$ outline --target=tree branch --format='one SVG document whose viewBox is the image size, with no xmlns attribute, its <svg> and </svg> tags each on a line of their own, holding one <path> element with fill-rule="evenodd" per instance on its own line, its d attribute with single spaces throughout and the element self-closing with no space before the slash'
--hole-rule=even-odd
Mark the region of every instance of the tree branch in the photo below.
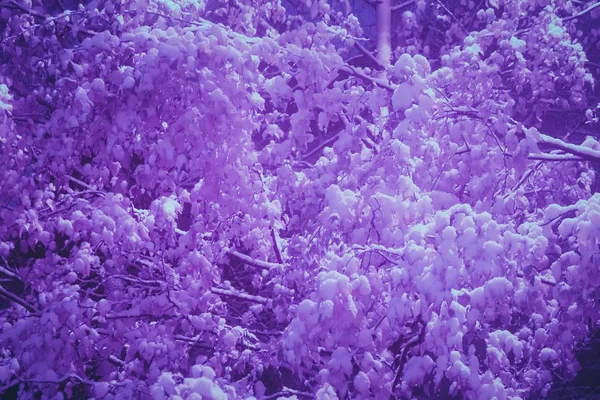
<svg viewBox="0 0 600 400">
<path fill-rule="evenodd" d="M 354 47 L 374 64 L 376 69 L 380 70 L 384 70 L 385 66 L 381 64 L 377 57 L 357 41 L 355 39 L 354 43 Z M 333 21 L 337 24 L 340 25 L 340 21 L 337 17 L 336 15 L 332 14 L 330 16 Z"/>
<path fill-rule="evenodd" d="M 319 145 L 309 152 L 307 154 L 301 155 L 301 159 L 304 160 L 311 158 L 312 156 L 320 151 L 329 145 L 334 143 L 338 140 L 339 136 L 339 133 L 338 133 L 320 143 Z"/>
<path fill-rule="evenodd" d="M 375 78 L 358 71 L 350 65 L 347 65 L 339 69 L 340 70 L 368 81 L 376 85 L 386 89 L 392 92 L 396 89 L 388 83 L 387 83 L 380 79 Z"/>
<path fill-rule="evenodd" d="M 418 335 L 409 340 L 404 347 L 401 357 L 400 363 L 397 370 L 392 386 L 392 393 L 393 393 L 401 378 L 403 368 L 407 360 L 408 355 L 408 351 L 422 342 L 425 336 L 426 325 L 423 322 L 419 317 L 418 323 L 421 324 L 421 329 Z M 391 395 L 390 400 L 395 398 L 393 394 Z"/>
<path fill-rule="evenodd" d="M 584 161 L 584 159 L 579 157 L 574 156 L 569 154 L 553 154 L 541 153 L 539 154 L 531 154 L 526 157 L 530 160 L 536 160 L 553 162 L 576 161 Z"/>
<path fill-rule="evenodd" d="M 102 192 L 94 188 L 90 185 L 78 179 L 71 176 L 67 176 L 68 180 L 86 189 L 92 193 L 97 194 L 102 197 L 105 197 L 105 193 Z"/>
<path fill-rule="evenodd" d="M 279 246 L 279 240 L 278 235 L 274 227 L 271 231 L 272 234 L 273 244 L 274 249 L 275 253 L 278 263 L 283 264 L 283 261 L 281 253 Z"/>
<path fill-rule="evenodd" d="M 240 293 L 224 289 L 216 288 L 210 288 L 211 292 L 217 295 L 236 298 L 241 300 L 250 301 L 255 303 L 264 304 L 268 304 L 268 299 L 260 296 L 255 296 L 244 293 Z"/>
<path fill-rule="evenodd" d="M 287 388 L 284 387 L 282 391 L 263 397 L 261 398 L 264 400 L 278 399 L 290 396 L 303 396 L 309 398 L 314 398 L 314 394 Z"/>
<path fill-rule="evenodd" d="M 574 15 L 568 17 L 562 18 L 562 22 L 567 22 L 578 18 L 590 12 L 595 9 L 595 8 L 600 7 L 600 2 L 597 2 L 584 10 Z"/>
<path fill-rule="evenodd" d="M 0 273 L 1 273 L 11 278 L 16 280 L 21 281 L 20 277 L 16 274 L 9 270 L 1 266 L 0 267 Z"/>
<path fill-rule="evenodd" d="M 111 355 L 108 357 L 108 361 L 112 364 L 121 367 L 123 367 L 127 364 L 122 360 L 113 355 Z"/>
<path fill-rule="evenodd" d="M 540 134 L 540 138 L 539 143 L 550 145 L 552 147 L 563 151 L 582 158 L 589 161 L 600 161 L 600 151 L 578 145 L 571 144 L 544 134 Z"/>
<path fill-rule="evenodd" d="M 415 3 L 417 1 L 415 0 L 410 0 L 405 2 L 391 7 L 391 11 L 393 12 L 401 10 Z"/>
<path fill-rule="evenodd" d="M 240 253 L 236 251 L 227 251 L 227 255 L 240 261 L 244 263 L 261 269 L 268 270 L 279 268 L 283 268 L 285 266 L 282 264 L 269 262 L 255 259 L 247 255 Z"/>
<path fill-rule="evenodd" d="M 39 311 L 37 310 L 32 306 L 20 298 L 5 289 L 0 285 L 0 296 L 2 296 L 23 307 L 32 313 L 39 313 Z"/>
<path fill-rule="evenodd" d="M 465 27 L 462 24 L 454 14 L 443 4 L 441 0 L 437 0 L 438 3 L 445 11 L 447 13 L 452 17 L 459 26 L 464 33 L 468 36 L 469 34 Z"/>
</svg>

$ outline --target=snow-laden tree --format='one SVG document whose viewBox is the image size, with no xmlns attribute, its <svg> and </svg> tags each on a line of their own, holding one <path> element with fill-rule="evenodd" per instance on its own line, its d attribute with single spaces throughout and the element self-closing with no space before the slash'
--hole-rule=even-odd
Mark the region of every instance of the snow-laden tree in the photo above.
<svg viewBox="0 0 600 400">
<path fill-rule="evenodd" d="M 354 5 L 348 2 L 194 1 L 139 0 L 135 1 L 52 2 L 11 0 L 0 4 L 2 38 L 0 84 L 0 394 L 22 398 L 174 399 L 287 398 L 412 398 L 525 399 L 548 395 L 553 382 L 569 381 L 579 369 L 574 348 L 599 327 L 600 244 L 599 143 L 591 136 L 576 141 L 577 132 L 546 131 L 550 112 L 580 113 L 590 134 L 598 120 L 592 57 L 598 57 L 598 3 L 506 0 L 476 2 L 418 1 Z M 378 27 L 371 35 L 365 22 L 370 14 Z"/>
</svg>

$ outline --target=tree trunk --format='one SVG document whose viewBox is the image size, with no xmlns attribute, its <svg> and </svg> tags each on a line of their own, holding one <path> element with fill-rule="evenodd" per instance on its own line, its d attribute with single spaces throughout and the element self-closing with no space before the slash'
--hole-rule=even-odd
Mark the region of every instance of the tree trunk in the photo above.
<svg viewBox="0 0 600 400">
<path fill-rule="evenodd" d="M 391 0 L 379 0 L 377 8 L 377 56 L 380 63 L 385 66 L 389 65 L 391 61 Z"/>
</svg>

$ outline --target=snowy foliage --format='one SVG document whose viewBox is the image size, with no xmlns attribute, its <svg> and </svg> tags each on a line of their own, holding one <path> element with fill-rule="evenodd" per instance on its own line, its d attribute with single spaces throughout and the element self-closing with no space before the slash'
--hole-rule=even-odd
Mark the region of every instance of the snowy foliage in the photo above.
<svg viewBox="0 0 600 400">
<path fill-rule="evenodd" d="M 580 368 L 574 350 L 598 328 L 600 292 L 600 143 L 591 135 L 576 141 L 569 132 L 547 132 L 549 112 L 579 110 L 587 127 L 598 127 L 594 73 L 587 59 L 599 53 L 581 45 L 582 29 L 597 39 L 600 9 L 569 1 L 502 0 L 476 3 L 420 0 L 401 12 L 394 39 L 395 57 L 385 71 L 356 63 L 356 48 L 365 53 L 362 27 L 347 3 L 236 0 L 232 2 L 144 0 L 129 1 L 51 2 L 17 0 L 0 4 L 1 57 L 0 82 L 0 394 L 20 394 L 19 398 L 176 399 L 292 398 L 414 398 L 523 399 L 547 396 L 555 379 L 571 380 Z M 441 42 L 425 29 L 429 26 L 446 31 Z"/>
</svg>

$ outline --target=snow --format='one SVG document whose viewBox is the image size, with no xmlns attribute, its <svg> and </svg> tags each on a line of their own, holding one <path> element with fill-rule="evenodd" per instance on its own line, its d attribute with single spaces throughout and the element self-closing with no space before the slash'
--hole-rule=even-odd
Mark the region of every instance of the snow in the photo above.
<svg viewBox="0 0 600 400">
<path fill-rule="evenodd" d="M 371 286 L 367 277 L 363 275 L 361 275 L 358 279 L 358 286 L 359 292 L 362 296 L 366 296 L 370 295 L 371 291 Z"/>
<path fill-rule="evenodd" d="M 326 319 L 330 319 L 333 315 L 334 309 L 334 305 L 332 301 L 330 300 L 326 300 L 321 303 L 319 307 L 319 311 L 322 317 Z"/>
<path fill-rule="evenodd" d="M 558 356 L 557 352 L 553 349 L 549 348 L 545 347 L 547 348 L 543 348 L 540 352 L 540 358 L 543 362 L 547 362 L 557 360 Z"/>
<path fill-rule="evenodd" d="M 397 139 L 393 139 L 391 143 L 391 148 L 398 160 L 404 162 L 408 162 L 410 158 L 410 147 L 405 144 L 401 141 Z"/>
<path fill-rule="evenodd" d="M 342 191 L 338 185 L 330 185 L 325 192 L 325 196 L 328 203 L 328 208 L 331 214 L 337 214 L 344 221 L 352 221 L 354 214 L 353 209 L 358 201 L 356 194 L 350 190 L 346 190 Z"/>
<path fill-rule="evenodd" d="M 526 42 L 523 40 L 516 38 L 518 37 L 512 36 L 510 39 L 510 44 L 513 49 L 517 50 L 521 50 L 525 48 L 526 46 Z"/>
<path fill-rule="evenodd" d="M 425 249 L 421 246 L 417 245 L 413 243 L 410 243 L 406 249 L 405 253 L 406 259 L 410 264 L 414 264 L 418 261 L 423 260 L 423 258 L 425 254 Z"/>
<path fill-rule="evenodd" d="M 181 212 L 182 208 L 180 204 L 176 201 L 170 198 L 166 198 L 164 201 L 163 206 L 163 210 L 167 216 L 173 219 L 177 218 L 177 214 Z"/>
<path fill-rule="evenodd" d="M 323 299 L 328 300 L 332 300 L 336 297 L 338 288 L 337 280 L 333 279 L 327 279 L 320 283 L 319 290 L 319 294 Z"/>
<path fill-rule="evenodd" d="M 126 76 L 123 81 L 121 85 L 121 89 L 127 90 L 133 88 L 135 84 L 135 80 L 134 78 L 130 76 Z"/>
<path fill-rule="evenodd" d="M 403 82 L 395 89 L 392 98 L 392 105 L 395 110 L 405 110 L 411 107 L 413 102 L 412 88 L 407 82 Z"/>
<path fill-rule="evenodd" d="M 504 299 L 510 297 L 510 293 L 513 289 L 513 285 L 507 278 L 503 277 L 495 277 L 485 283 L 484 288 L 485 294 L 489 301 Z"/>
<path fill-rule="evenodd" d="M 498 243 L 494 241 L 486 241 L 483 246 L 484 251 L 485 255 L 491 258 L 492 257 L 496 257 L 502 255 L 504 252 L 504 248 Z"/>
<path fill-rule="evenodd" d="M 469 247 L 474 244 L 477 243 L 478 237 L 476 232 L 474 228 L 470 227 L 470 228 L 465 229 L 462 234 L 458 237 L 457 244 L 462 247 Z"/>
<path fill-rule="evenodd" d="M 95 91 L 103 93 L 105 90 L 105 84 L 103 79 L 99 78 L 95 78 L 92 82 L 91 85 L 91 89 Z"/>
<path fill-rule="evenodd" d="M 365 396 L 369 394 L 370 388 L 370 381 L 367 375 L 362 371 L 359 371 L 354 378 L 353 382 L 356 390 Z"/>
<path fill-rule="evenodd" d="M 407 385 L 412 387 L 413 386 L 423 384 L 425 378 L 435 365 L 435 362 L 428 356 L 413 356 L 407 361 L 403 370 L 403 378 Z"/>
<path fill-rule="evenodd" d="M 99 300 L 96 306 L 96 308 L 99 313 L 104 315 L 110 311 L 111 307 L 110 303 L 105 299 L 100 299 L 102 300 Z"/>
</svg>

